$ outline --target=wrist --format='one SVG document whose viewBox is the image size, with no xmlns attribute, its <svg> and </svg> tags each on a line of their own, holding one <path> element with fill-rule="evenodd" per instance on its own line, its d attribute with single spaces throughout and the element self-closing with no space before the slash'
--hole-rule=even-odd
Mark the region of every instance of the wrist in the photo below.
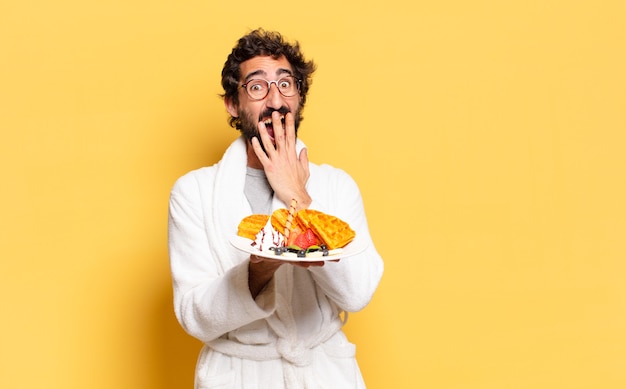
<svg viewBox="0 0 626 389">
<path fill-rule="evenodd" d="M 268 260 L 252 255 L 250 258 L 248 273 L 248 284 L 252 296 L 254 299 L 269 282 L 278 268 L 283 264 L 279 261 Z"/>
<path fill-rule="evenodd" d="M 304 193 L 290 195 L 288 199 L 283 199 L 283 203 L 286 205 L 286 209 L 290 207 L 293 200 L 296 200 L 296 204 L 295 209 L 296 212 L 300 210 L 309 208 L 312 203 L 312 199 L 306 191 L 302 192 Z"/>
<path fill-rule="evenodd" d="M 312 201 L 311 197 L 307 194 L 305 198 L 301 200 L 298 200 L 296 207 L 296 212 L 303 209 L 308 209 L 312 203 Z"/>
</svg>

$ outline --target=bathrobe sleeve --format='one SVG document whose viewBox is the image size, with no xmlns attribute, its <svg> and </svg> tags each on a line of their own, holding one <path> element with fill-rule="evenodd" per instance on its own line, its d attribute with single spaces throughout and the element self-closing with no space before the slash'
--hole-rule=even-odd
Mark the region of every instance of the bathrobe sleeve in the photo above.
<svg viewBox="0 0 626 389">
<path fill-rule="evenodd" d="M 275 309 L 273 297 L 273 283 L 269 285 L 257 300 L 265 302 L 260 306 L 252 298 L 248 285 L 248 272 L 249 256 L 242 252 L 235 266 L 223 269 L 220 260 L 214 257 L 220 252 L 211 249 L 207 235 L 203 203 L 206 200 L 194 175 L 187 175 L 178 180 L 170 195 L 168 233 L 170 262 L 174 291 L 174 308 L 177 318 L 185 330 L 191 335 L 205 342 L 215 339 L 226 333 L 263 318 L 270 316 Z M 232 252 L 225 249 L 221 252 L 227 255 Z"/>
<path fill-rule="evenodd" d="M 314 164 L 311 168 L 311 177 L 306 187 L 313 199 L 312 208 L 338 217 L 347 222 L 356 233 L 355 242 L 359 240 L 367 245 L 366 250 L 358 255 L 342 259 L 338 262 L 328 262 L 322 267 L 313 267 L 309 268 L 316 282 L 330 299 L 347 312 L 355 312 L 364 308 L 370 301 L 378 285 L 383 273 L 383 262 L 372 241 L 369 231 L 361 194 L 356 182 L 344 171 L 327 165 L 315 166 Z"/>
</svg>

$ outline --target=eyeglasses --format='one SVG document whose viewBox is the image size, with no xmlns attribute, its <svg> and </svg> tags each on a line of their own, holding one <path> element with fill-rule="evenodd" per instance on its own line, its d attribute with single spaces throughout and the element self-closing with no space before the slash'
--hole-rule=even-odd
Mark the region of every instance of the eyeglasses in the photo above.
<svg viewBox="0 0 626 389">
<path fill-rule="evenodd" d="M 272 84 L 275 84 L 279 92 L 285 97 L 291 97 L 295 95 L 299 92 L 301 80 L 298 79 L 292 76 L 287 76 L 278 80 L 272 81 L 261 79 L 253 79 L 240 86 L 245 89 L 249 97 L 254 100 L 262 100 L 268 95 Z"/>
</svg>

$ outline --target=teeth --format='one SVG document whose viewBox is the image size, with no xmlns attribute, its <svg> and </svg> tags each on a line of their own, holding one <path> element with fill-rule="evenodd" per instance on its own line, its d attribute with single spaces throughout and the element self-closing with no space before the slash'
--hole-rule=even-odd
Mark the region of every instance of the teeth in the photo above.
<svg viewBox="0 0 626 389">
<path fill-rule="evenodd" d="M 272 125 L 272 119 L 270 118 L 262 122 L 266 125 Z M 282 116 L 280 118 L 281 122 L 284 122 L 284 118 L 286 117 Z"/>
</svg>

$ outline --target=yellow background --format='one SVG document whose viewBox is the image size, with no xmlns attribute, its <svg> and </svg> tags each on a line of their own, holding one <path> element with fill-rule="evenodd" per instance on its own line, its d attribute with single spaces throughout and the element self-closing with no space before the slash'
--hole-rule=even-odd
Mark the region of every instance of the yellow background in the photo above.
<svg viewBox="0 0 626 389">
<path fill-rule="evenodd" d="M 386 274 L 370 306 L 351 317 L 345 331 L 358 346 L 357 355 L 369 388 L 487 389 L 624 388 L 626 384 L 626 7 L 624 0 L 470 1 L 328 1 L 286 3 L 118 0 L 104 1 L 5 1 L 0 7 L 0 216 L 1 296 L 0 353 L 0 388 L 190 389 L 199 343 L 182 332 L 172 313 L 166 239 L 167 201 L 173 181 L 187 171 L 216 162 L 237 133 L 227 125 L 219 85 L 221 66 L 236 40 L 253 27 L 276 29 L 301 42 L 306 54 L 319 64 L 300 133 L 314 162 L 328 162 L 349 171 L 360 184 L 375 242 L 386 263 Z"/>
</svg>

